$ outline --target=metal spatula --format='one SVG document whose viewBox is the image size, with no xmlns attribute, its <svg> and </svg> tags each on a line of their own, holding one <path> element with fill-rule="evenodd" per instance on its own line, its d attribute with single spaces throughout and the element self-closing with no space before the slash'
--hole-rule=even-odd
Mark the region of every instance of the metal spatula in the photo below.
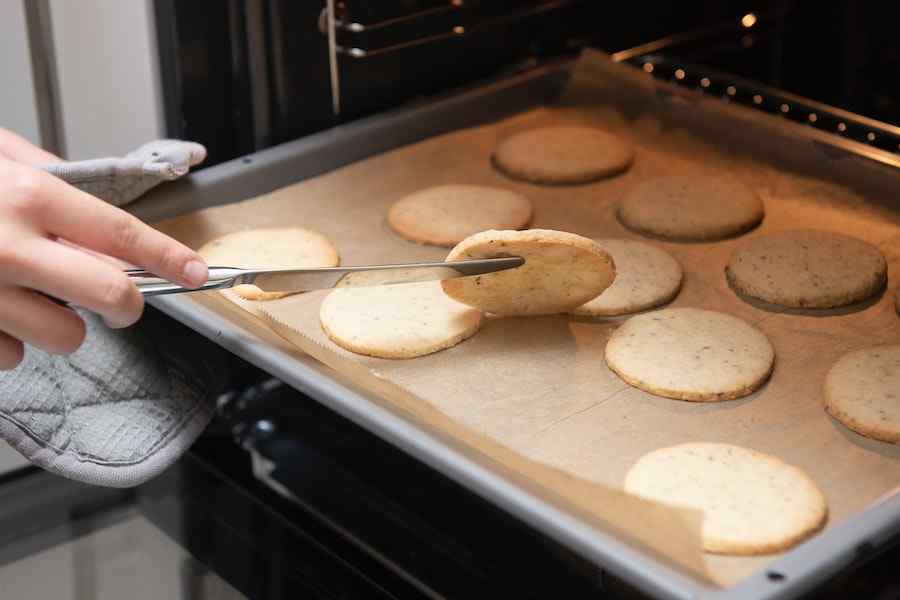
<svg viewBox="0 0 900 600">
<path fill-rule="evenodd" d="M 495 258 L 459 261 L 320 268 L 247 269 L 228 267 L 210 267 L 208 283 L 196 289 L 185 288 L 141 269 L 129 269 L 124 272 L 132 278 L 143 295 L 148 296 L 230 288 L 242 284 L 253 284 L 267 292 L 297 292 L 336 287 L 384 285 L 439 280 L 478 275 L 520 267 L 526 261 L 520 257 Z"/>
</svg>

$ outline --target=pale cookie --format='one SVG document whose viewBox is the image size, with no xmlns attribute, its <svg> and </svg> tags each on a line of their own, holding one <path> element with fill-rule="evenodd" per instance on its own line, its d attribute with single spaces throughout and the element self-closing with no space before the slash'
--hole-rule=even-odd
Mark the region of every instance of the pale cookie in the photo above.
<svg viewBox="0 0 900 600">
<path fill-rule="evenodd" d="M 845 355 L 836 362 L 827 375 L 824 386 L 825 406 L 828 412 L 847 427 L 866 437 L 896 444 L 900 442 L 900 345 L 876 347 L 855 351 Z"/>
<path fill-rule="evenodd" d="M 437 282 L 422 282 L 418 283 L 381 286 L 336 288 L 326 297 L 320 306 L 320 321 L 324 331 L 333 342 L 352 352 L 381 358 L 404 359 L 430 354 L 455 345 L 475 334 L 481 326 L 482 315 L 479 311 L 459 303 L 446 296 Z"/>
<path fill-rule="evenodd" d="M 527 225 L 533 215 L 530 201 L 520 194 L 499 188 L 471 185 L 443 185 L 418 191 L 397 201 L 390 209 L 388 219 L 390 226 L 402 237 L 418 243 L 452 247 L 467 237 L 481 231 L 492 229 L 521 229 Z"/>
<path fill-rule="evenodd" d="M 246 268 L 307 267 L 333 267 L 339 265 L 339 256 L 331 242 L 321 234 L 300 228 L 268 228 L 246 230 L 234 232 L 215 239 L 202 246 L 198 251 L 210 266 L 221 266 Z M 245 300 L 270 300 L 284 297 L 291 292 L 266 292 L 253 285 L 239 285 L 229 290 Z"/>
<path fill-rule="evenodd" d="M 709 553 L 744 555 L 770 554 L 783 551 L 806 539 L 824 526 L 827 516 L 827 501 L 817 485 L 802 469 L 784 463 L 776 457 L 734 445 L 714 443 L 688 443 L 652 451 L 639 459 L 631 468 L 625 478 L 625 491 L 654 501 L 700 510 L 704 516 L 701 534 L 702 547 Z"/>
<path fill-rule="evenodd" d="M 615 268 L 612 258 L 592 240 L 574 234 L 549 230 L 534 229 L 523 231 L 486 231 L 471 236 L 453 248 L 447 257 L 447 261 L 510 256 L 520 256 L 527 262 L 518 268 L 478 276 L 450 279 L 442 282 L 444 291 L 455 300 L 484 311 L 504 316 L 553 314 L 566 312 L 597 296 L 611 284 L 615 276 Z"/>
<path fill-rule="evenodd" d="M 740 182 L 727 177 L 678 175 L 654 178 L 641 182 L 626 195 L 618 207 L 618 216 L 623 225 L 639 233 L 675 241 L 711 241 L 731 237 L 750 230 L 762 221 L 764 214 L 763 203 L 754 191 Z"/>
<path fill-rule="evenodd" d="M 812 230 L 794 230 L 768 234 L 748 241 L 734 250 L 726 267 L 726 276 L 731 286 L 740 293 L 763 301 L 788 307 L 827 308 L 843 306 L 864 300 L 880 291 L 886 283 L 887 267 L 883 254 L 872 245 L 851 237 L 831 232 Z"/>
<path fill-rule="evenodd" d="M 688 401 L 718 401 L 738 398 L 752 393 L 768 379 L 774 365 L 774 350 L 766 336 L 756 328 L 736 317 L 719 312 L 690 308 L 669 308 L 632 317 L 614 332 L 607 343 L 605 354 L 607 365 L 627 383 L 656 395 Z"/>
<path fill-rule="evenodd" d="M 631 145 L 622 139 L 598 129 L 581 126 L 556 126 L 529 130 L 512 135 L 499 143 L 493 153 L 492 160 L 496 168 L 513 178 L 541 184 L 579 184 L 589 182 L 620 173 L 629 167 L 634 157 L 634 151 Z"/>
<path fill-rule="evenodd" d="M 680 288 L 682 279 L 682 269 L 679 263 L 668 253 L 646 243 L 623 239 L 601 239 L 596 241 L 600 247 L 609 253 L 613 259 L 616 269 L 616 278 L 606 290 L 594 299 L 570 311 L 571 314 L 586 316 L 607 316 L 628 314 L 659 306 L 672 300 L 677 294 Z"/>
</svg>

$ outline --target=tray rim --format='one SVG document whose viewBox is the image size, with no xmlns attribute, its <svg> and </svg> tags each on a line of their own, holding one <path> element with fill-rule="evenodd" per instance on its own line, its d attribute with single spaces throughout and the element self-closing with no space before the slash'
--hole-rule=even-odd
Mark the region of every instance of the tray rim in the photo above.
<svg viewBox="0 0 900 600">
<path fill-rule="evenodd" d="M 363 394 L 338 380 L 334 371 L 322 364 L 309 365 L 270 345 L 247 330 L 239 328 L 205 306 L 176 297 L 159 297 L 149 300 L 153 306 L 394 445 L 524 521 L 650 596 L 671 599 L 779 599 L 799 596 L 851 564 L 854 560 L 900 535 L 900 487 L 877 504 L 847 518 L 796 547 L 733 586 L 721 588 L 701 580 L 590 526 L 509 482 L 404 419 L 377 405 Z M 312 135 L 193 173 L 178 182 L 159 188 L 128 209 L 142 219 L 152 221 L 249 198 L 338 168 L 366 157 L 450 131 L 486 123 L 547 103 L 562 90 L 574 61 L 564 60 L 512 75 L 506 75 L 439 98 L 407 106 Z M 772 118 L 746 108 L 721 104 L 724 115 L 740 109 L 744 118 L 766 123 Z M 824 140 L 799 126 L 788 133 L 803 136 L 814 146 Z M 716 110 L 716 104 L 703 101 L 701 110 Z M 780 580 L 769 579 L 772 571 L 786 576 Z M 663 82 L 657 90 L 672 90 Z"/>
</svg>

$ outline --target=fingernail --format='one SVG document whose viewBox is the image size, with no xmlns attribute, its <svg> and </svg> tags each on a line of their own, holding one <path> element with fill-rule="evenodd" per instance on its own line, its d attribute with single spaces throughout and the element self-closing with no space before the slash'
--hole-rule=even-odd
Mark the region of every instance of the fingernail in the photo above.
<svg viewBox="0 0 900 600">
<path fill-rule="evenodd" d="M 105 316 L 101 318 L 106 326 L 112 329 L 122 329 L 131 325 L 131 322 L 123 321 L 106 317 Z"/>
<path fill-rule="evenodd" d="M 185 282 L 192 286 L 197 287 L 205 283 L 208 277 L 208 267 L 202 262 L 198 260 L 191 260 L 186 265 L 183 272 L 183 278 Z"/>
</svg>

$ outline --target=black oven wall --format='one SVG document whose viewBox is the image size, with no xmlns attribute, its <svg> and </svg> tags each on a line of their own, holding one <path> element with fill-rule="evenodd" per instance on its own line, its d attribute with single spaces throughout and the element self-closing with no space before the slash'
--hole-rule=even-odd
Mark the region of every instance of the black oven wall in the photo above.
<svg viewBox="0 0 900 600">
<path fill-rule="evenodd" d="M 699 0 L 688 2 L 610 3 L 585 0 L 336 0 L 337 83 L 341 111 L 334 113 L 328 41 L 323 16 L 325 0 L 200 0 L 189 2 L 158 0 L 154 2 L 167 132 L 169 136 L 200 141 L 209 149 L 209 166 L 436 93 L 501 73 L 530 66 L 538 60 L 571 53 L 587 43 L 611 52 L 778 3 L 773 1 Z"/>
</svg>

